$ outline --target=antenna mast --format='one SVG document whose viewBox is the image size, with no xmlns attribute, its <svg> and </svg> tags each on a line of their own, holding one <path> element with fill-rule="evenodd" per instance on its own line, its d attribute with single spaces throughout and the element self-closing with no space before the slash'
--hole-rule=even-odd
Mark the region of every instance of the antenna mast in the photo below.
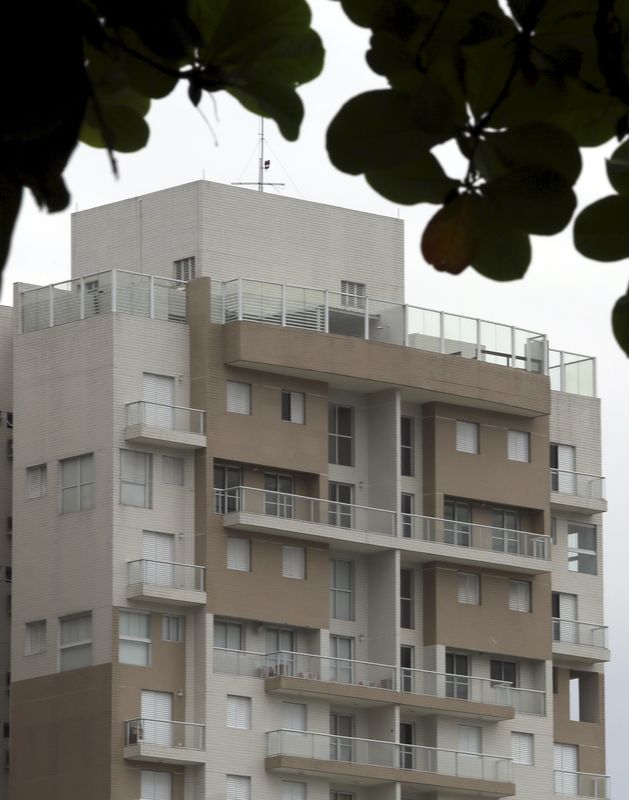
<svg viewBox="0 0 629 800">
<path fill-rule="evenodd" d="M 285 183 L 267 182 L 264 179 L 264 172 L 270 168 L 270 160 L 265 160 L 264 155 L 264 117 L 261 116 L 259 120 L 259 129 L 258 158 L 259 162 L 258 167 L 258 182 L 233 182 L 232 185 L 251 186 L 257 186 L 259 192 L 264 192 L 264 186 L 271 186 L 284 187 Z"/>
</svg>

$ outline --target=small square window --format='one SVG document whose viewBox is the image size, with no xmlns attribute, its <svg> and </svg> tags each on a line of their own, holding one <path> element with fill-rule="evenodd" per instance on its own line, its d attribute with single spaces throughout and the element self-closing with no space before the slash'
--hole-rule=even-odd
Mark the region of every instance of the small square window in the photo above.
<svg viewBox="0 0 629 800">
<path fill-rule="evenodd" d="M 304 424 L 305 420 L 305 397 L 304 393 L 288 391 L 281 391 L 281 414 L 282 420 L 298 424 Z"/>
<path fill-rule="evenodd" d="M 306 558 L 305 547 L 282 546 L 282 573 L 283 577 L 304 580 L 306 576 Z"/>
<path fill-rule="evenodd" d="M 341 280 L 341 305 L 348 308 L 365 309 L 366 285 L 355 281 Z"/>
<path fill-rule="evenodd" d="M 190 256 L 190 257 L 179 259 L 173 262 L 175 280 L 178 282 L 186 282 L 192 280 L 196 277 L 196 260 L 195 256 Z"/>
<path fill-rule="evenodd" d="M 474 454 L 479 454 L 479 426 L 477 423 L 461 421 L 456 421 L 456 451 Z"/>
<path fill-rule="evenodd" d="M 59 669 L 63 671 L 90 666 L 92 662 L 92 612 L 81 614 L 59 619 Z"/>
<path fill-rule="evenodd" d="M 120 490 L 120 504 L 144 508 L 152 508 L 152 497 L 153 467 L 152 454 L 143 452 L 124 449 L 120 451 L 121 457 Z"/>
<path fill-rule="evenodd" d="M 32 655 L 45 652 L 47 648 L 47 627 L 45 619 L 31 622 L 25 624 L 25 655 Z"/>
<path fill-rule="evenodd" d="M 283 780 L 282 783 L 281 800 L 306 800 L 307 794 L 307 784 L 303 782 L 298 782 Z"/>
<path fill-rule="evenodd" d="M 61 513 L 68 513 L 90 509 L 94 507 L 95 497 L 94 455 L 92 453 L 60 461 L 61 471 Z"/>
<path fill-rule="evenodd" d="M 534 765 L 534 739 L 533 734 L 513 731 L 512 734 L 512 756 L 514 764 L 530 765 Z"/>
<path fill-rule="evenodd" d="M 47 467 L 45 463 L 39 465 L 30 467 L 26 469 L 27 477 L 27 498 L 37 498 L 47 495 Z"/>
<path fill-rule="evenodd" d="M 238 729 L 251 729 L 251 697 L 227 695 L 227 727 Z"/>
<path fill-rule="evenodd" d="M 184 475 L 185 459 L 181 457 L 162 455 L 162 483 L 171 485 L 184 486 Z"/>
<path fill-rule="evenodd" d="M 530 434 L 527 432 L 508 430 L 508 460 L 526 462 L 530 462 Z"/>
<path fill-rule="evenodd" d="M 119 616 L 119 662 L 139 666 L 150 666 L 151 629 L 151 617 L 150 613 L 121 610 Z"/>
<path fill-rule="evenodd" d="M 232 537 L 227 537 L 227 568 L 231 570 L 249 572 L 251 568 L 250 545 L 250 540 Z"/>
<path fill-rule="evenodd" d="M 459 603 L 475 605 L 480 605 L 480 576 L 477 574 L 458 572 L 457 575 L 457 598 Z"/>
<path fill-rule="evenodd" d="M 251 800 L 251 780 L 250 776 L 232 775 L 227 774 L 226 777 L 226 800 Z"/>
<path fill-rule="evenodd" d="M 184 619 L 182 616 L 168 615 L 162 615 L 162 640 L 168 642 L 183 642 L 183 633 Z"/>
<path fill-rule="evenodd" d="M 509 601 L 508 606 L 510 610 L 514 611 L 527 613 L 531 611 L 531 583 L 527 581 L 521 581 L 509 580 Z"/>
<path fill-rule="evenodd" d="M 227 412 L 234 413 L 245 415 L 251 415 L 251 384 L 228 380 L 227 382 Z"/>
</svg>

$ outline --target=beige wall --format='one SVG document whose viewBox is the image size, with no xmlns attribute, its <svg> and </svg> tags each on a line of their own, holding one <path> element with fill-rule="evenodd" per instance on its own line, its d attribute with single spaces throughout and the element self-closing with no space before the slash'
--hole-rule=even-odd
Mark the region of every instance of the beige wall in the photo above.
<svg viewBox="0 0 629 800">
<path fill-rule="evenodd" d="M 424 645 L 442 644 L 450 647 L 524 658 L 551 659 L 550 617 L 550 575 L 539 575 L 532 578 L 532 611 L 528 613 L 512 611 L 508 608 L 509 579 L 528 580 L 532 577 L 484 569 L 462 567 L 460 571 L 477 573 L 481 576 L 480 605 L 463 604 L 457 601 L 457 569 L 451 565 L 430 563 L 425 565 L 423 572 L 424 580 Z"/>
<path fill-rule="evenodd" d="M 604 694 L 604 673 L 584 672 L 588 681 L 589 707 L 598 706 L 598 722 L 570 721 L 570 684 L 571 669 L 557 668 L 557 693 L 553 695 L 554 731 L 554 742 L 578 745 L 578 772 L 605 774 L 605 717 Z"/>
</svg>

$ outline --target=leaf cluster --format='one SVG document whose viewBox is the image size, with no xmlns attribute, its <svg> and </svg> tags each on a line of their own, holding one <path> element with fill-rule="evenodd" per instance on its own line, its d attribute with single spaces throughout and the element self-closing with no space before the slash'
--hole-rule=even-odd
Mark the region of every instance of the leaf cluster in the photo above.
<svg viewBox="0 0 629 800">
<path fill-rule="evenodd" d="M 372 29 L 367 61 L 373 71 L 387 78 L 390 87 L 353 97 L 341 108 L 328 129 L 327 146 L 333 164 L 351 174 L 363 174 L 375 191 L 400 204 L 432 203 L 440 206 L 423 232 L 421 247 L 425 259 L 437 269 L 457 274 L 470 266 L 495 281 L 522 278 L 531 260 L 530 235 L 554 235 L 569 225 L 577 205 L 574 187 L 581 170 L 581 148 L 597 146 L 617 136 L 621 140 L 629 130 L 629 0 L 509 0 L 506 12 L 496 0 L 339 0 L 348 16 L 357 24 Z M 574 230 L 576 248 L 591 259 L 612 260 L 629 257 L 629 142 L 621 145 L 606 165 L 615 194 L 580 212 Z M 460 175 L 447 174 L 439 160 L 437 146 L 455 141 L 466 164 Z M 619 341 L 629 355 L 629 335 L 622 334 L 622 325 L 613 323 Z"/>
</svg>

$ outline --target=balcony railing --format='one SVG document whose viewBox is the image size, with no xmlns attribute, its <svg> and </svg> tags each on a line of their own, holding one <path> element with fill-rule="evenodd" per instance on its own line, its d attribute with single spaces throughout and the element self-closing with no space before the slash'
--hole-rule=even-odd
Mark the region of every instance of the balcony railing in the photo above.
<svg viewBox="0 0 629 800">
<path fill-rule="evenodd" d="M 553 618 L 552 622 L 553 640 L 562 643 L 588 646 L 602 648 L 608 648 L 608 627 L 603 625 L 583 622 L 561 618 Z"/>
<path fill-rule="evenodd" d="M 223 323 L 243 320 L 343 335 L 395 344 L 547 374 L 547 341 L 544 335 L 504 324 L 398 303 L 326 290 L 254 280 L 237 279 L 223 283 L 222 318 Z"/>
<path fill-rule="evenodd" d="M 418 771 L 461 778 L 506 782 L 512 780 L 512 759 L 498 756 L 468 753 L 425 746 L 401 744 L 391 742 L 325 734 L 284 730 L 267 731 L 267 756 L 289 756 L 314 760 L 340 762 Z"/>
<path fill-rule="evenodd" d="M 203 724 L 145 718 L 139 718 L 125 722 L 125 745 L 147 744 L 167 748 L 183 748 L 201 751 L 205 749 L 205 728 Z"/>
<path fill-rule="evenodd" d="M 603 477 L 571 471 L 551 468 L 550 473 L 550 491 L 588 499 L 601 500 L 605 500 L 605 480 Z"/>
<path fill-rule="evenodd" d="M 138 401 L 126 404 L 127 426 L 142 425 L 176 431 L 200 434 L 205 434 L 205 412 L 201 410 L 146 401 Z"/>
<path fill-rule="evenodd" d="M 610 796 L 610 778 L 604 775 L 558 770 L 554 770 L 554 793 L 557 795 L 566 795 L 575 797 L 592 798 L 596 800 L 609 800 Z"/>
<path fill-rule="evenodd" d="M 547 562 L 550 555 L 550 539 L 547 535 L 409 514 L 401 514 L 399 524 L 397 514 L 393 511 L 241 486 L 223 490 L 215 490 L 215 513 L 226 514 L 244 512 L 283 519 L 322 524 L 342 529 L 374 533 L 466 548 L 526 557 Z"/>
<path fill-rule="evenodd" d="M 205 570 L 202 566 L 146 559 L 141 559 L 128 562 L 128 585 L 145 584 L 171 589 L 179 589 L 199 591 L 204 591 L 204 578 Z"/>
<path fill-rule="evenodd" d="M 592 357 L 550 349 L 548 358 L 549 362 L 548 372 L 552 389 L 558 391 L 590 397 L 596 397 L 596 360 Z"/>
<path fill-rule="evenodd" d="M 539 715 L 545 715 L 545 691 L 514 687 L 507 683 L 474 676 L 464 676 L 418 669 L 400 668 L 383 664 L 286 651 L 263 654 L 253 652 L 214 648 L 214 671 L 223 673 L 267 678 L 278 677 L 294 677 L 325 682 L 378 688 L 428 696 L 512 707 L 518 712 Z"/>
<path fill-rule="evenodd" d="M 25 333 L 115 312 L 148 318 L 186 323 L 186 293 L 184 285 L 170 279 L 121 270 L 111 270 L 51 285 L 27 289 L 20 294 L 21 331 Z"/>
</svg>

